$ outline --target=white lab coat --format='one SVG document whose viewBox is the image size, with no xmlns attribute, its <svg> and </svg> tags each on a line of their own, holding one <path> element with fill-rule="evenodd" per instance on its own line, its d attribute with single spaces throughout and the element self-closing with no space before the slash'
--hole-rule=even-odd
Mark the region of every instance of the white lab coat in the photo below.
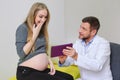
<svg viewBox="0 0 120 80">
<path fill-rule="evenodd" d="M 98 36 L 95 36 L 93 40 L 86 48 L 86 50 L 83 44 L 82 40 L 80 40 L 80 39 L 75 42 L 73 46 L 73 47 L 76 51 L 78 53 L 78 57 L 77 60 L 74 60 L 70 57 L 67 58 L 64 64 L 60 65 L 63 66 L 68 66 L 72 64 L 74 64 L 78 65 L 78 66 L 80 70 L 81 80 L 113 80 L 112 77 L 111 71 L 110 68 L 110 45 L 108 41 Z"/>
</svg>

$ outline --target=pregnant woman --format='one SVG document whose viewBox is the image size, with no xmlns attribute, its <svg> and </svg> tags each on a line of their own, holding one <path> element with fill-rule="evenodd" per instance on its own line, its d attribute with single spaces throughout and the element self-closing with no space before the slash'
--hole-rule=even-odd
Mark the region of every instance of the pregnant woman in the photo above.
<svg viewBox="0 0 120 80">
<path fill-rule="evenodd" d="M 55 70 L 54 66 L 50 59 L 49 59 L 47 55 L 48 45 L 48 36 L 47 27 L 49 22 L 50 16 L 49 10 L 48 10 L 47 6 L 43 3 L 35 2 L 32 6 L 25 21 L 20 25 L 18 27 L 16 31 L 16 47 L 17 53 L 20 59 L 19 60 L 16 74 L 17 78 L 17 80 L 73 80 L 73 77 L 70 75 L 66 73 L 65 73 Z M 48 68 L 48 65 L 50 65 L 50 68 Z"/>
</svg>

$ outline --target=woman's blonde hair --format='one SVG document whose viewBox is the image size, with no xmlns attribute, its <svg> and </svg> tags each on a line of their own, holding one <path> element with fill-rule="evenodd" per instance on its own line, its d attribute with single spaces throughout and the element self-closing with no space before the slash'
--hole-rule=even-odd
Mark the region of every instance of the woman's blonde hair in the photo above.
<svg viewBox="0 0 120 80">
<path fill-rule="evenodd" d="M 35 23 L 35 18 L 37 14 L 38 11 L 41 10 L 46 9 L 47 11 L 47 19 L 43 25 L 42 27 L 39 35 L 42 34 L 45 36 L 46 44 L 46 52 L 48 49 L 48 40 L 49 42 L 48 33 L 48 25 L 50 18 L 50 14 L 48 9 L 46 5 L 43 3 L 41 3 L 37 2 L 33 4 L 29 12 L 27 17 L 26 18 L 25 23 L 27 24 L 28 28 L 28 35 L 27 40 L 28 42 L 31 38 L 33 33 L 32 30 L 32 28 Z"/>
</svg>

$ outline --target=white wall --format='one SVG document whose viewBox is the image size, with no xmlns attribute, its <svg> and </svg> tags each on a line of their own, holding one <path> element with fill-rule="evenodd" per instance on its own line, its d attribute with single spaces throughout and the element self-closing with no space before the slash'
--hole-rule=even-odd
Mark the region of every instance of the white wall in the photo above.
<svg viewBox="0 0 120 80">
<path fill-rule="evenodd" d="M 64 0 L 10 0 L 12 1 L 6 0 L 1 0 L 0 3 L 0 35 L 0 50 L 1 54 L 0 59 L 0 80 L 8 80 L 10 77 L 15 75 L 16 69 L 18 58 L 16 51 L 15 44 L 15 33 L 16 29 L 24 20 L 25 19 L 28 12 L 33 3 L 37 1 L 43 2 L 47 5 L 49 9 L 51 14 L 51 18 L 49 26 L 49 30 L 50 42 L 51 43 L 57 44 L 61 42 L 64 42 Z"/>
<path fill-rule="evenodd" d="M 101 27 L 99 31 L 99 35 L 109 40 L 110 41 L 118 43 L 120 43 L 120 36 L 119 38 L 120 30 L 120 9 L 119 11 L 120 7 L 120 0 L 113 0 L 115 1 L 111 0 L 65 0 L 65 28 L 66 38 L 68 42 L 73 42 L 77 39 L 78 35 L 78 29 L 79 29 L 82 18 L 86 17 L 87 16 L 94 16 L 98 17 L 101 23 Z"/>
</svg>

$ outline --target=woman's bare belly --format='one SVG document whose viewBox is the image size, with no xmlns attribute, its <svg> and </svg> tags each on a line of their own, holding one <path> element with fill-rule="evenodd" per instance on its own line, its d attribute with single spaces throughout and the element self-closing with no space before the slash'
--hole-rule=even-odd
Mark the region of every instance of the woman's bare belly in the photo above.
<svg viewBox="0 0 120 80">
<path fill-rule="evenodd" d="M 39 54 L 35 56 L 24 62 L 20 64 L 20 66 L 24 66 L 33 68 L 41 71 L 45 70 L 48 66 L 48 61 L 49 63 L 47 55 L 45 54 L 47 53 L 41 53 L 43 54 Z"/>
</svg>

